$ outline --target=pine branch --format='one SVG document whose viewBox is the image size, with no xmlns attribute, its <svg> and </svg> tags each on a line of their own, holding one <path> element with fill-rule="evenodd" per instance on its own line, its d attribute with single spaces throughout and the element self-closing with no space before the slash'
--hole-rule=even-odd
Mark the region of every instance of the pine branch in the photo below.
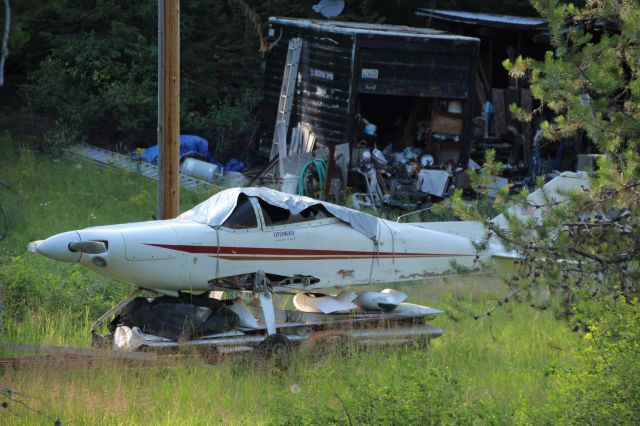
<svg viewBox="0 0 640 426">
<path fill-rule="evenodd" d="M 255 31 L 259 38 L 260 45 L 259 52 L 263 54 L 267 53 L 273 49 L 279 42 L 282 36 L 282 30 L 275 42 L 269 43 L 263 32 L 264 25 L 261 17 L 242 0 L 228 0 L 229 4 L 238 8 L 243 15 L 250 21 L 253 26 Z"/>
</svg>

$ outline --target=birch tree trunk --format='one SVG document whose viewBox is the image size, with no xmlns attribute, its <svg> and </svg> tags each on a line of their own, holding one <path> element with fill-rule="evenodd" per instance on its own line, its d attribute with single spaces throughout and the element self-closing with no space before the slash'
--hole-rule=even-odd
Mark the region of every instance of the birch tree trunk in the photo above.
<svg viewBox="0 0 640 426">
<path fill-rule="evenodd" d="M 9 54 L 8 44 L 10 32 L 11 19 L 10 0 L 4 0 L 5 18 L 5 22 L 3 38 L 2 47 L 0 54 L 0 87 L 4 86 L 4 68 L 6 60 Z"/>
</svg>

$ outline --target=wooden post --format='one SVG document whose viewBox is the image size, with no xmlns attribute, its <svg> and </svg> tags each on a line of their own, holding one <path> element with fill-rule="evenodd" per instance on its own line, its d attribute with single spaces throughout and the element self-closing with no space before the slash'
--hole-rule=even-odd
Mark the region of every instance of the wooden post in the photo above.
<svg viewBox="0 0 640 426">
<path fill-rule="evenodd" d="M 159 106 L 158 129 L 159 157 L 158 212 L 159 219 L 166 219 L 175 218 L 179 213 L 180 188 L 179 151 L 180 117 L 179 111 L 180 55 L 180 7 L 179 0 L 159 0 L 159 46 L 158 50 L 159 58 Z"/>
</svg>

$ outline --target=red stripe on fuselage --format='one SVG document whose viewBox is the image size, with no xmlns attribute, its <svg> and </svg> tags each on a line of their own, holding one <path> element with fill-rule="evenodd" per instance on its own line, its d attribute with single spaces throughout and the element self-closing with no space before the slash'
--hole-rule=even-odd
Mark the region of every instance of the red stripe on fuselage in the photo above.
<svg viewBox="0 0 640 426">
<path fill-rule="evenodd" d="M 240 247 L 227 247 L 207 246 L 181 245 L 161 244 L 147 244 L 147 245 L 195 254 L 226 255 L 240 255 L 301 256 L 331 256 L 335 258 L 354 256 L 368 256 L 375 257 L 379 256 L 390 257 L 418 257 L 475 256 L 475 254 L 428 253 L 416 253 L 361 251 L 328 250 L 306 249 L 274 248 Z"/>
</svg>

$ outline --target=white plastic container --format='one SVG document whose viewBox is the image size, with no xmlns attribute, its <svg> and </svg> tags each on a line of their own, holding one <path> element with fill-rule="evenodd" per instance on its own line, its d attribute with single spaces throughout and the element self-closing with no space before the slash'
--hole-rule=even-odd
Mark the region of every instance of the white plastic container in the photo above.
<svg viewBox="0 0 640 426">
<path fill-rule="evenodd" d="M 461 101 L 450 101 L 448 102 L 447 111 L 448 113 L 457 114 L 461 114 L 462 112 L 463 105 Z"/>
<path fill-rule="evenodd" d="M 208 182 L 212 182 L 223 175 L 223 171 L 222 168 L 215 164 L 210 163 L 193 158 L 187 158 L 182 162 L 180 170 L 182 174 L 198 179 L 203 180 Z"/>
<path fill-rule="evenodd" d="M 225 174 L 226 184 L 227 188 L 243 187 L 247 185 L 250 180 L 245 176 L 241 172 L 230 171 Z"/>
<path fill-rule="evenodd" d="M 297 194 L 298 190 L 299 180 L 299 176 L 292 174 L 286 173 L 283 179 L 282 191 L 286 193 L 293 194 Z"/>
</svg>

